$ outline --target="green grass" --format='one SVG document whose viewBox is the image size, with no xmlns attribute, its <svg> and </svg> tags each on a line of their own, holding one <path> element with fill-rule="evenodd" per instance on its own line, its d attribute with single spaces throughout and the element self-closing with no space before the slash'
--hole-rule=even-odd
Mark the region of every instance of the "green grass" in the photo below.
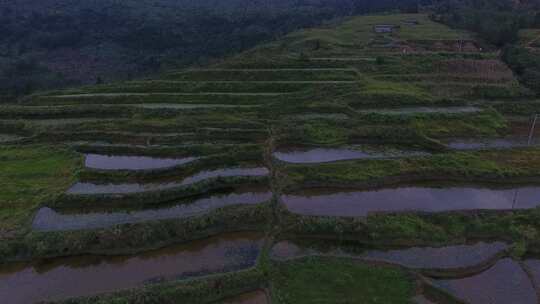
<svg viewBox="0 0 540 304">
<path fill-rule="evenodd" d="M 425 90 L 414 85 L 405 83 L 391 82 L 376 80 L 368 80 L 364 84 L 360 89 L 360 93 L 358 97 L 359 101 L 354 104 L 358 106 L 363 103 L 372 104 L 376 104 L 379 106 L 383 106 L 384 104 L 393 105 L 400 103 L 405 104 L 412 104 L 416 103 L 421 104 L 429 103 L 433 97 Z"/>
<path fill-rule="evenodd" d="M 179 303 L 179 298 L 183 304 L 212 304 L 219 303 L 222 299 L 232 297 L 249 290 L 256 290 L 262 288 L 265 283 L 265 279 L 261 272 L 257 269 L 251 269 L 247 270 L 217 275 L 206 278 L 183 281 L 177 281 L 147 285 L 139 288 L 120 291 L 114 294 L 108 294 L 53 302 L 59 304 L 141 304 L 150 303 L 152 304 Z"/>
<path fill-rule="evenodd" d="M 374 182 L 380 182 L 387 178 L 411 175 L 430 177 L 458 177 L 465 181 L 472 178 L 504 178 L 524 176 L 537 176 L 540 169 L 540 159 L 538 149 L 526 149 L 520 150 L 477 152 L 459 152 L 440 154 L 429 157 L 412 158 L 408 159 L 377 160 L 348 161 L 335 163 L 321 164 L 316 166 L 304 165 L 286 165 L 282 168 L 288 177 L 288 184 L 306 183 L 329 184 L 338 184 Z"/>
<path fill-rule="evenodd" d="M 397 304 L 402 303 L 410 303 L 409 299 L 414 295 L 414 283 L 403 271 L 393 268 L 382 266 L 371 266 L 352 261 L 337 259 L 308 258 L 297 261 L 276 265 L 271 275 L 273 303 L 283 304 L 288 303 L 294 304 L 311 303 L 327 304 L 334 303 L 360 303 L 364 304 L 385 303 Z"/>
<path fill-rule="evenodd" d="M 345 70 L 338 69 L 334 70 L 300 70 L 251 70 L 192 70 L 164 75 L 163 77 L 167 79 L 171 79 L 189 81 L 347 81 L 356 80 L 356 71 L 351 69 Z"/>
<path fill-rule="evenodd" d="M 540 44 L 540 29 L 524 29 L 519 31 L 519 36 L 520 44 L 524 46 L 528 45 L 532 42 L 537 45 Z"/>
<path fill-rule="evenodd" d="M 437 40 L 473 39 L 471 35 L 465 32 L 452 29 L 444 25 L 431 21 L 426 14 L 389 14 L 387 15 L 374 15 L 351 17 L 342 22 L 319 28 L 306 29 L 292 33 L 277 41 L 257 47 L 220 63 L 218 67 L 254 68 L 301 67 L 305 68 L 326 67 L 351 67 L 355 62 L 324 61 L 309 61 L 314 58 L 363 58 L 368 59 L 356 64 L 361 70 L 363 66 L 373 66 L 374 56 L 380 56 L 380 50 L 370 48 L 373 40 L 399 41 L 422 40 L 429 44 Z M 376 34 L 373 30 L 373 26 L 379 24 L 391 24 L 401 26 L 390 35 Z M 403 22 L 408 19 L 414 19 L 420 22 L 415 26 L 409 26 Z M 374 55 L 373 50 L 378 50 Z"/>
<path fill-rule="evenodd" d="M 73 182 L 81 164 L 81 159 L 79 155 L 66 149 L 43 146 L 29 146 L 25 147 L 0 147 L 0 184 L 3 188 L 0 192 L 0 232 L 8 233 L 20 228 L 26 224 L 35 209 L 43 202 L 63 193 Z"/>
<path fill-rule="evenodd" d="M 469 39 L 470 35 L 464 32 L 454 30 L 444 25 L 436 23 L 430 20 L 427 15 L 421 14 L 394 14 L 390 15 L 376 15 L 353 18 L 341 24 L 334 28 L 312 29 L 301 31 L 291 34 L 286 37 L 285 41 L 291 41 L 291 48 L 295 50 L 312 46 L 314 41 L 318 41 L 321 49 L 325 51 L 330 51 L 346 50 L 352 48 L 361 48 L 367 46 L 369 41 L 378 36 L 373 30 L 373 26 L 380 24 L 388 24 L 400 26 L 391 36 L 403 40 L 446 40 Z M 408 19 L 418 20 L 419 24 L 415 26 L 409 26 L 402 23 Z"/>
</svg>

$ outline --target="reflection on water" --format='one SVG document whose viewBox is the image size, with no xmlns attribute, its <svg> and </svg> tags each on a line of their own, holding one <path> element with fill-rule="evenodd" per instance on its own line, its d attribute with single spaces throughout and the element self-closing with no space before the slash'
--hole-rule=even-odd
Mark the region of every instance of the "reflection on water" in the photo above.
<svg viewBox="0 0 540 304">
<path fill-rule="evenodd" d="M 141 184 L 137 183 L 109 184 L 99 184 L 79 182 L 72 186 L 67 192 L 69 194 L 116 194 L 137 193 L 149 191 L 165 190 L 177 187 L 189 185 L 207 179 L 221 177 L 226 177 L 241 176 L 245 177 L 250 176 L 265 176 L 269 174 L 268 169 L 261 167 L 256 168 L 234 168 L 205 171 L 200 172 L 192 176 L 186 178 L 180 182 L 158 183 L 153 183 Z"/>
<path fill-rule="evenodd" d="M 457 210 L 471 210 L 484 209 L 499 210 L 536 208 L 540 203 L 540 187 L 523 187 L 512 189 L 499 190 L 486 188 L 464 187 L 436 188 L 420 187 L 402 187 L 398 188 L 367 191 L 327 190 L 308 190 L 295 194 L 283 195 L 282 200 L 290 211 L 297 214 L 321 216 L 365 216 L 373 212 L 391 212 L 410 211 L 439 212 Z M 520 190 L 516 197 L 516 189 Z"/>
<path fill-rule="evenodd" d="M 43 265 L 32 265 L 2 266 L 0 270 L 0 297 L 2 303 L 17 304 L 27 304 L 42 301 L 89 295 L 140 286 L 146 283 L 157 282 L 164 280 L 178 279 L 246 268 L 254 265 L 262 244 L 262 236 L 254 233 L 238 233 L 224 235 L 188 244 L 175 246 L 134 256 L 122 257 L 81 257 L 61 258 L 50 261 Z"/>
<path fill-rule="evenodd" d="M 189 104 L 167 103 L 145 103 L 143 104 L 125 104 L 128 106 L 132 106 L 145 108 L 150 109 L 188 109 L 211 108 L 244 108 L 257 107 L 260 105 L 237 105 L 233 104 L 229 105 L 225 104 Z"/>
<path fill-rule="evenodd" d="M 408 151 L 386 150 L 378 150 L 343 148 L 316 148 L 310 149 L 295 148 L 291 149 L 285 149 L 274 153 L 275 158 L 282 161 L 292 163 L 319 163 L 359 159 L 377 159 L 392 158 L 427 155 L 426 153 Z"/>
<path fill-rule="evenodd" d="M 358 110 L 358 112 L 367 114 L 371 113 L 389 115 L 402 115 L 407 114 L 411 115 L 418 114 L 450 114 L 469 113 L 473 113 L 481 111 L 481 109 L 477 107 L 467 106 L 456 106 L 452 107 L 408 107 L 392 109 L 378 109 Z"/>
<path fill-rule="evenodd" d="M 524 265 L 532 277 L 533 283 L 536 289 L 540 291 L 540 260 L 538 259 L 528 259 L 524 261 Z"/>
<path fill-rule="evenodd" d="M 506 258 L 496 263 L 493 267 L 477 275 L 460 279 L 442 280 L 434 280 L 434 284 L 439 287 L 467 303 L 476 304 L 482 304 L 486 303 L 497 304 L 507 304 L 512 303 L 529 304 L 538 303 L 537 295 L 527 275 L 520 265 L 508 258 Z"/>
<path fill-rule="evenodd" d="M 369 260 L 401 265 L 408 268 L 417 269 L 435 269 L 444 270 L 459 269 L 478 266 L 489 261 L 503 252 L 508 249 L 508 245 L 501 242 L 487 243 L 481 242 L 468 245 L 457 245 L 441 247 L 415 247 L 399 249 L 383 250 L 367 250 L 357 251 L 357 249 L 342 245 L 334 246 L 331 248 L 319 248 L 312 246 L 305 246 L 298 242 L 292 241 L 282 241 L 273 246 L 271 253 L 272 258 L 280 260 L 285 260 L 304 256 L 323 255 L 353 257 Z"/>
<path fill-rule="evenodd" d="M 85 165 L 87 168 L 108 170 L 134 170 L 157 169 L 177 166 L 191 162 L 198 159 L 194 157 L 178 158 L 160 158 L 141 156 L 117 156 L 111 155 L 89 154 L 85 154 Z"/>
<path fill-rule="evenodd" d="M 403 265 L 408 268 L 421 269 L 451 269 L 473 267 L 486 262 L 508 249 L 508 245 L 501 242 L 488 243 L 480 242 L 472 245 L 462 245 L 448 246 L 436 248 L 432 247 L 415 247 L 406 249 L 390 250 L 385 251 L 371 250 L 365 253 L 364 258 L 371 260 L 381 261 Z"/>
<path fill-rule="evenodd" d="M 165 208 L 144 210 L 129 212 L 122 212 L 71 214 L 62 214 L 45 207 L 39 210 L 34 219 L 33 224 L 33 229 L 40 231 L 61 231 L 87 229 L 105 228 L 117 225 L 131 223 L 131 224 L 158 220 L 185 218 L 203 214 L 216 209 L 224 207 L 229 205 L 240 204 L 244 205 L 261 203 L 271 199 L 272 193 L 266 190 L 255 192 L 241 192 L 217 195 L 197 199 L 191 202 L 186 202 L 174 206 Z"/>
<path fill-rule="evenodd" d="M 520 147 L 524 147 L 528 146 L 528 137 L 507 137 L 509 138 L 489 139 L 467 139 L 455 140 L 448 143 L 447 146 L 452 149 L 457 150 L 470 150 L 493 149 L 507 149 Z M 539 143 L 537 141 L 533 140 L 530 145 L 536 145 Z"/>
</svg>

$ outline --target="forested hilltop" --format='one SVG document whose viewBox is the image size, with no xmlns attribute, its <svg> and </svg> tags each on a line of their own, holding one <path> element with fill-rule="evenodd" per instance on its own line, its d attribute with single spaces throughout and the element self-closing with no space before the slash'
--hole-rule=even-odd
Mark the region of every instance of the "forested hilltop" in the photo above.
<svg viewBox="0 0 540 304">
<path fill-rule="evenodd" d="M 62 0 L 21 0 L 9 1 L 1 0 L 0 6 L 0 97 L 23 95 L 37 90 L 126 79 L 147 75 L 169 67 L 208 63 L 209 58 L 217 58 L 249 48 L 263 41 L 270 40 L 299 28 L 313 26 L 336 17 L 392 9 L 415 10 L 418 0 L 338 0 L 334 1 L 312 0 L 218 0 L 130 0 L 126 1 L 106 0 L 84 1 Z"/>
<path fill-rule="evenodd" d="M 523 84 L 537 93 L 540 93 L 540 53 L 538 49 L 540 45 L 540 24 L 539 1 L 531 1 L 493 0 L 489 1 L 477 0 L 456 0 L 454 1 L 438 1 L 433 10 L 433 19 L 444 23 L 454 28 L 464 29 L 475 32 L 483 40 L 502 49 L 500 55 L 505 63 L 509 65 Z"/>
<path fill-rule="evenodd" d="M 452 27 L 465 29 L 478 33 L 481 39 L 498 46 L 513 45 L 504 49 L 504 59 L 531 88 L 537 86 L 540 61 L 523 42 L 523 36 L 535 37 L 534 33 L 525 29 L 539 28 L 538 0 L 491 0 L 338 0 L 334 1 L 312 0 L 234 0 L 228 1 L 206 0 L 139 0 L 116 1 L 112 0 L 78 1 L 68 0 L 18 0 L 12 1 L 0 0 L 0 101 L 8 100 L 40 90 L 139 78 L 173 68 L 207 64 L 213 60 L 245 50 L 265 41 L 269 41 L 300 28 L 315 26 L 338 17 L 384 11 L 416 12 L 422 10 L 431 13 L 432 17 Z"/>
</svg>

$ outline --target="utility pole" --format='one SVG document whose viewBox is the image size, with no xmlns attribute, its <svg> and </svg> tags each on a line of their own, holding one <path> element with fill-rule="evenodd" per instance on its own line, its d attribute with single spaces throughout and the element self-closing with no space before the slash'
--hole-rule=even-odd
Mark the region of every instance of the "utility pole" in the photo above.
<svg viewBox="0 0 540 304">
<path fill-rule="evenodd" d="M 529 133 L 527 146 L 530 146 L 532 143 L 536 122 L 537 122 L 538 114 L 535 114 L 533 119 L 531 127 Z"/>
<path fill-rule="evenodd" d="M 528 147 L 532 144 L 534 135 L 535 128 L 537 120 L 539 114 L 534 114 L 528 136 L 527 147 Z M 519 189 L 516 189 L 514 195 L 512 206 L 512 209 L 514 209 L 517 202 L 519 191 Z"/>
</svg>

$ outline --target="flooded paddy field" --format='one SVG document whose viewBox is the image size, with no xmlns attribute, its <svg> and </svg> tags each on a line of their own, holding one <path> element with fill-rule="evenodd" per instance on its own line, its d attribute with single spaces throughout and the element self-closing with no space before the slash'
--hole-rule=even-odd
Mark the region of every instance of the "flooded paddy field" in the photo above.
<svg viewBox="0 0 540 304">
<path fill-rule="evenodd" d="M 441 289 L 456 298 L 467 303 L 474 304 L 492 303 L 497 304 L 517 303 L 528 304 L 538 303 L 538 297 L 533 285 L 526 273 L 518 263 L 508 258 L 501 260 L 484 272 L 468 277 L 455 279 L 435 280 L 432 281 L 434 286 Z"/>
<path fill-rule="evenodd" d="M 510 189 L 495 189 L 471 187 L 431 188 L 425 187 L 401 187 L 397 188 L 362 191 L 330 189 L 307 190 L 292 194 L 283 195 L 282 200 L 288 210 L 294 213 L 305 215 L 320 216 L 365 217 L 371 213 L 384 212 L 409 212 L 413 211 L 426 212 L 437 212 L 471 210 L 505 210 L 534 208 L 540 205 L 540 187 L 522 187 Z"/>
<path fill-rule="evenodd" d="M 410 269 L 432 271 L 453 271 L 464 270 L 468 268 L 474 269 L 502 256 L 510 247 L 506 244 L 502 242 L 479 242 L 462 245 L 454 245 L 439 247 L 410 247 L 387 249 L 374 249 L 367 247 L 345 245 L 335 245 L 329 244 L 323 245 L 320 243 L 310 244 L 305 241 L 282 241 L 275 244 L 271 251 L 271 258 L 279 260 L 286 260 L 308 256 L 324 256 L 347 257 L 369 261 L 381 262 L 399 265 Z"/>
<path fill-rule="evenodd" d="M 393 109 L 375 109 L 361 110 L 357 110 L 357 112 L 365 114 L 370 114 L 393 115 L 403 115 L 426 114 L 453 114 L 474 113 L 479 112 L 483 109 L 476 107 L 467 106 L 463 107 L 408 107 Z"/>
<path fill-rule="evenodd" d="M 539 131 L 536 127 L 532 129 L 533 126 L 532 121 L 519 122 L 513 121 L 509 121 L 509 134 L 503 136 L 498 138 L 489 137 L 469 139 L 465 138 L 458 138 L 446 140 L 447 146 L 451 149 L 460 150 L 503 149 L 507 149 L 531 146 L 538 146 L 540 143 Z"/>
<path fill-rule="evenodd" d="M 88 256 L 61 258 L 34 264 L 6 265 L 0 267 L 0 299 L 6 303 L 15 304 L 30 304 L 45 300 L 56 300 L 70 297 L 85 296 L 122 289 L 138 287 L 155 282 L 188 278 L 229 271 L 233 271 L 253 266 L 258 256 L 263 240 L 261 235 L 253 233 L 236 233 L 223 235 L 183 245 L 173 246 L 133 256 L 120 256 L 110 257 Z"/>
<path fill-rule="evenodd" d="M 306 121 L 323 119 L 338 120 L 348 120 L 349 116 L 345 114 L 341 113 L 304 113 L 306 114 L 288 115 L 284 116 L 284 118 L 292 119 L 295 120 Z"/>
<path fill-rule="evenodd" d="M 224 108 L 251 108 L 261 106 L 259 105 L 238 105 L 216 104 L 192 104 L 160 103 L 150 103 L 146 104 L 125 104 L 128 106 L 137 107 L 147 109 L 203 109 Z"/>
<path fill-rule="evenodd" d="M 162 158 L 142 156 L 129 156 L 111 155 L 89 154 L 85 154 L 85 166 L 92 169 L 113 170 L 139 170 L 156 169 L 173 167 L 189 163 L 198 159 L 196 157 L 174 158 Z"/>
<path fill-rule="evenodd" d="M 417 247 L 382 251 L 380 250 L 370 250 L 366 252 L 364 257 L 366 260 L 381 261 L 394 264 L 398 264 L 411 269 L 430 269 L 443 270 L 460 269 L 476 267 L 485 263 L 502 254 L 509 249 L 508 245 L 502 242 L 498 242 L 488 243 L 480 242 L 475 244 L 438 247 Z"/>
<path fill-rule="evenodd" d="M 107 184 L 98 184 L 86 182 L 78 182 L 68 189 L 67 194 L 85 195 L 96 194 L 117 194 L 138 193 L 150 191 L 156 191 L 163 190 L 190 185 L 202 181 L 213 178 L 238 177 L 255 177 L 266 176 L 269 172 L 267 168 L 261 167 L 255 168 L 237 168 L 221 169 L 209 171 L 203 171 L 179 181 L 175 181 L 160 183 L 123 183 L 115 184 L 111 183 Z"/>
<path fill-rule="evenodd" d="M 190 93 L 168 92 L 139 93 L 133 92 L 123 92 L 121 93 L 86 93 L 76 94 L 56 95 L 44 96 L 41 98 L 61 98 L 68 99 L 77 98 L 100 97 L 120 97 L 143 96 L 219 96 L 223 95 L 227 96 L 255 96 L 253 97 L 262 96 L 279 96 L 284 93 L 268 92 L 251 93 L 247 92 L 208 92 Z"/>
<path fill-rule="evenodd" d="M 171 219 L 180 219 L 197 216 L 204 214 L 223 207 L 234 205 L 251 205 L 258 204 L 269 201 L 272 197 L 272 193 L 268 189 L 262 188 L 247 188 L 245 189 L 239 189 L 234 192 L 208 195 L 183 201 L 175 205 L 162 207 L 158 209 L 148 209 L 132 211 L 108 211 L 96 212 L 97 211 L 61 213 L 46 207 L 41 208 L 37 213 L 33 221 L 32 228 L 37 231 L 63 231 L 105 228 L 125 224 L 132 224 Z"/>
<path fill-rule="evenodd" d="M 539 259 L 535 257 L 530 257 L 532 258 L 526 258 L 523 262 L 522 264 L 525 270 L 527 271 L 531 278 L 534 286 L 536 289 L 540 291 L 540 259 Z"/>
<path fill-rule="evenodd" d="M 531 146 L 538 146 L 540 143 L 540 131 L 537 124 L 533 125 L 533 121 L 509 119 L 509 127 L 508 134 L 497 138 L 490 137 L 469 139 L 465 138 L 458 138 L 446 140 L 447 146 L 452 149 L 459 150 L 469 150 L 492 149 L 507 149 Z"/>
<path fill-rule="evenodd" d="M 430 154 L 425 152 L 415 151 L 409 151 L 399 150 L 391 148 L 387 149 L 383 149 L 380 147 L 364 147 L 356 147 L 344 148 L 324 148 L 290 147 L 280 149 L 273 154 L 276 159 L 286 162 L 302 164 L 331 162 L 347 160 L 364 159 L 382 159 L 417 156 L 425 156 Z"/>
<path fill-rule="evenodd" d="M 510 138 L 488 139 L 459 139 L 448 142 L 447 146 L 451 149 L 458 150 L 471 150 L 494 149 L 509 149 L 513 148 L 526 147 L 530 145 L 538 145 L 540 141 L 536 140 L 529 142 L 527 137 L 508 137 Z"/>
</svg>

